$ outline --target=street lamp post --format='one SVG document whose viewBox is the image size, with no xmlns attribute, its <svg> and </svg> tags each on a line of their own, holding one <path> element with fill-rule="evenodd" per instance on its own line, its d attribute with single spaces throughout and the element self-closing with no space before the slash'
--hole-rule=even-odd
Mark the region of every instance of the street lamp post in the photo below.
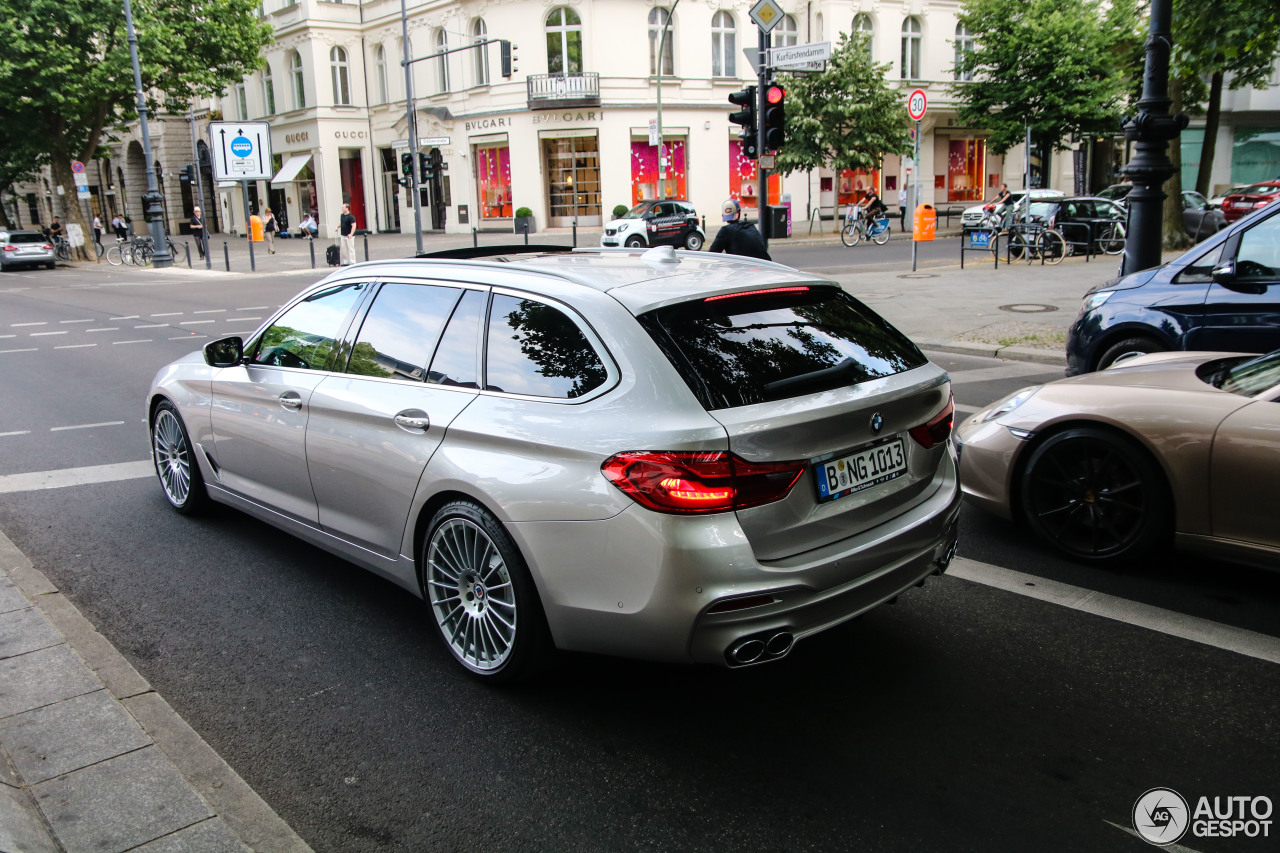
<svg viewBox="0 0 1280 853">
<path fill-rule="evenodd" d="M 406 0 L 401 0 L 403 58 L 402 62 L 405 72 L 407 132 L 409 150 L 413 163 L 409 178 L 409 188 L 414 214 L 414 226 L 417 254 L 423 254 L 423 240 L 421 202 L 419 190 L 418 162 L 418 147 L 414 101 L 410 44 L 409 37 Z"/>
<path fill-rule="evenodd" d="M 663 157 L 664 141 L 662 115 L 662 95 L 663 59 L 671 22 L 674 12 L 680 1 L 676 0 L 671 9 L 667 11 L 657 53 L 657 109 L 656 126 L 658 141 L 658 194 L 660 198 L 665 198 L 666 165 Z"/>
<path fill-rule="evenodd" d="M 1176 139 L 1189 122 L 1186 114 L 1168 115 L 1172 102 L 1168 95 L 1169 60 L 1171 51 L 1171 0 L 1151 0 L 1149 34 L 1145 45 L 1146 57 L 1142 97 L 1138 102 L 1139 112 L 1136 118 L 1126 118 L 1123 127 L 1129 140 L 1135 143 L 1136 154 L 1122 171 L 1135 185 L 1126 199 L 1129 210 L 1129 227 L 1121 269 L 1122 275 L 1157 266 L 1161 257 L 1164 193 L 1161 185 L 1176 172 L 1167 152 L 1168 141 Z"/>
<path fill-rule="evenodd" d="M 158 190 L 151 148 L 147 117 L 147 110 L 140 71 L 137 49 L 137 39 L 134 26 L 130 0 L 124 0 L 128 41 L 134 77 L 148 188 L 143 198 L 144 214 L 154 244 L 153 267 L 160 268 L 173 266 L 173 258 L 169 251 L 163 216 L 163 199 Z"/>
</svg>

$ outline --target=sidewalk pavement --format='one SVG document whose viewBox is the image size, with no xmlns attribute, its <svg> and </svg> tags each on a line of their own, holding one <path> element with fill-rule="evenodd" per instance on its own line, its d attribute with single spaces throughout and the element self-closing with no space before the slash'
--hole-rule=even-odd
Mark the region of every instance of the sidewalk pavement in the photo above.
<svg viewBox="0 0 1280 853">
<path fill-rule="evenodd" d="M 305 853 L 311 848 L 200 738 L 24 555 L 0 532 L 0 802 L 0 851 L 7 853 L 181 853 L 229 853 L 248 850 Z"/>
</svg>

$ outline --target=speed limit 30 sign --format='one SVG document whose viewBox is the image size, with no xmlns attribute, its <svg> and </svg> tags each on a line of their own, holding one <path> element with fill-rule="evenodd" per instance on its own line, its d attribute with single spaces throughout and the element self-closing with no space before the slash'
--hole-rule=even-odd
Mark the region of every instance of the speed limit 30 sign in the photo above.
<svg viewBox="0 0 1280 853">
<path fill-rule="evenodd" d="M 920 121 L 925 114 L 927 107 L 927 97 L 924 89 L 916 89 L 909 94 L 907 102 L 909 117 L 915 121 Z"/>
</svg>

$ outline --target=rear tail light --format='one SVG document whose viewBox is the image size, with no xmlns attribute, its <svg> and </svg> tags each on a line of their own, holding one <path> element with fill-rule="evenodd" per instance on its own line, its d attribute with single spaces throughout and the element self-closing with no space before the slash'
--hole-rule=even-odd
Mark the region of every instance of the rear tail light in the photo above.
<svg viewBox="0 0 1280 853">
<path fill-rule="evenodd" d="M 909 432 L 913 439 L 924 448 L 928 449 L 945 442 L 951 434 L 954 416 L 954 396 L 950 394 L 947 403 L 941 412 L 924 424 L 910 428 Z"/>
<path fill-rule="evenodd" d="M 47 244 L 43 244 L 41 248 L 45 250 L 51 250 L 55 247 L 51 244 L 45 243 Z"/>
<path fill-rule="evenodd" d="M 2 247 L 0 247 L 3 251 L 9 252 L 16 251 L 17 247 L 14 245 L 5 245 Z"/>
<path fill-rule="evenodd" d="M 729 452 L 631 451 L 610 456 L 602 465 L 602 472 L 614 485 L 643 506 L 660 512 L 679 514 L 702 514 L 744 509 L 778 500 L 786 496 L 805 470 L 806 462 L 756 463 L 748 462 Z"/>
<path fill-rule="evenodd" d="M 781 293 L 794 293 L 807 292 L 810 288 L 806 286 L 786 286 L 782 287 L 767 288 L 741 292 L 713 296 L 705 298 L 703 302 L 713 302 L 728 299 L 735 299 L 771 295 Z"/>
</svg>

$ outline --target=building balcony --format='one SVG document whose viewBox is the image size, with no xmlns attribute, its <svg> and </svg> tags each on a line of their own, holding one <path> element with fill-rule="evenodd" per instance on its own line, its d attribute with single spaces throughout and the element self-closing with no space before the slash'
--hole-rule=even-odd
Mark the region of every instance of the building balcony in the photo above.
<svg viewBox="0 0 1280 853">
<path fill-rule="evenodd" d="M 528 109 L 554 109 L 562 107 L 600 106 L 599 74 L 594 72 L 578 72 L 559 74 L 532 74 L 527 77 Z"/>
</svg>

